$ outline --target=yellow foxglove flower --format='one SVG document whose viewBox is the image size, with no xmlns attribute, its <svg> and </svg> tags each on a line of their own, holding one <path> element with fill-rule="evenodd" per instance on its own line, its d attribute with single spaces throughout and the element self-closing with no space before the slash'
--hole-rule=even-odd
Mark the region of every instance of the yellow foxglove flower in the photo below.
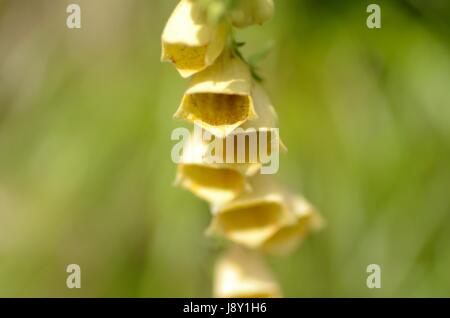
<svg viewBox="0 0 450 318">
<path fill-rule="evenodd" d="M 289 224 L 292 220 L 290 208 L 285 196 L 285 193 L 271 182 L 272 178 L 265 175 L 256 175 L 249 180 L 252 191 L 244 193 L 232 201 L 222 205 L 211 206 L 213 217 L 210 225 L 207 231 L 209 235 L 216 234 L 221 235 L 236 243 L 241 244 L 250 248 L 259 248 L 271 237 L 283 227 Z"/>
<path fill-rule="evenodd" d="M 182 155 L 182 161 L 178 167 L 176 184 L 182 186 L 213 205 L 223 204 L 235 198 L 242 192 L 252 190 L 245 178 L 256 174 L 262 167 L 261 156 L 268 160 L 273 154 L 271 134 L 274 134 L 274 138 L 279 141 L 278 131 L 270 131 L 277 126 L 277 115 L 270 101 L 259 84 L 255 84 L 252 93 L 256 109 L 262 115 L 253 121 L 249 121 L 242 126 L 242 130 L 235 130 L 224 138 L 213 137 L 210 143 L 217 143 L 213 154 L 221 161 L 214 163 L 204 160 L 210 151 L 209 142 L 204 140 L 201 130 L 197 125 Z M 270 132 L 265 134 L 261 133 L 264 129 Z M 262 142 L 262 138 L 266 138 L 266 143 Z"/>
<path fill-rule="evenodd" d="M 270 176 L 262 175 L 256 175 L 248 180 L 252 191 L 244 193 L 232 201 L 222 205 L 212 206 L 213 218 L 209 227 L 207 233 L 223 235 L 232 241 L 251 248 L 260 249 L 267 252 L 282 254 L 290 251 L 298 245 L 309 232 L 320 229 L 323 223 L 321 217 L 305 199 L 294 195 L 276 183 Z"/>
<path fill-rule="evenodd" d="M 292 213 L 292 221 L 287 225 L 278 230 L 274 235 L 264 242 L 261 248 L 263 251 L 274 254 L 286 254 L 292 252 L 304 239 L 307 235 L 322 228 L 324 223 L 323 219 L 311 204 L 302 197 L 298 196 L 294 196 L 289 199 Z"/>
<path fill-rule="evenodd" d="M 162 36 L 162 60 L 172 62 L 183 77 L 188 77 L 203 70 L 213 63 L 221 54 L 225 46 L 229 32 L 229 26 L 224 22 L 213 24 L 208 22 L 208 16 L 206 10 L 201 4 L 194 0 L 181 0 L 170 17 L 164 29 Z"/>
<path fill-rule="evenodd" d="M 232 163 L 228 164 L 222 164 L 207 162 L 204 157 L 208 155 L 209 149 L 208 142 L 204 141 L 201 132 L 192 134 L 182 154 L 181 162 L 178 166 L 176 180 L 176 184 L 192 192 L 199 197 L 205 200 L 211 204 L 222 204 L 233 199 L 244 191 L 249 190 L 249 186 L 246 180 L 246 176 L 253 175 L 258 170 L 250 164 L 236 164 Z M 219 157 L 223 158 L 224 154 L 218 153 Z"/>
<path fill-rule="evenodd" d="M 231 50 L 226 50 L 216 61 L 213 65 L 193 77 L 190 84 L 174 117 L 198 123 L 203 128 L 209 131 L 219 137 L 224 137 L 249 119 L 253 119 L 257 117 L 254 109 L 254 105 L 251 93 L 252 82 L 250 72 L 248 66 L 237 56 Z"/>
<path fill-rule="evenodd" d="M 267 21 L 271 19 L 274 13 L 274 4 L 273 0 L 245 0 L 243 1 L 237 1 L 230 13 L 230 16 L 233 26 L 240 28 L 248 27 L 248 26 L 256 24 L 261 25 Z"/>
<path fill-rule="evenodd" d="M 222 255 L 217 261 L 214 274 L 214 296 L 221 298 L 273 298 L 282 297 L 280 286 L 275 280 L 263 261 L 254 251 L 250 251 L 242 247 L 233 246 Z"/>
<path fill-rule="evenodd" d="M 195 164 L 181 164 L 178 166 L 177 177 L 177 184 L 189 190 L 200 198 L 212 204 L 221 204 L 229 201 L 233 199 L 245 190 L 248 186 L 243 175 L 234 169 L 226 168 L 220 168 L 212 166 Z"/>
</svg>

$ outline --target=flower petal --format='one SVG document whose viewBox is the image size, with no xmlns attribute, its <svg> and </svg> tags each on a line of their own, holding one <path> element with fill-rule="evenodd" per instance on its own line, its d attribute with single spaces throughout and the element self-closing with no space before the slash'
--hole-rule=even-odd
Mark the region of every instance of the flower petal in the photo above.
<svg viewBox="0 0 450 318">
<path fill-rule="evenodd" d="M 222 298 L 271 298 L 282 297 L 280 287 L 273 277 L 261 258 L 253 252 L 238 246 L 233 246 L 222 255 L 216 263 L 214 277 L 214 296 Z"/>
</svg>

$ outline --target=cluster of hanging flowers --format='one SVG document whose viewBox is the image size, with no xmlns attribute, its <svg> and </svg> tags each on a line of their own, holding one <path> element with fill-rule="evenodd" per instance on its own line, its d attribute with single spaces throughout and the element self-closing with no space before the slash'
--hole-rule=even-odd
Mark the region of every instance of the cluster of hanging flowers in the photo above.
<svg viewBox="0 0 450 318">
<path fill-rule="evenodd" d="M 195 134 L 188 140 L 178 167 L 176 182 L 210 204 L 212 219 L 207 231 L 208 235 L 220 236 L 229 240 L 231 244 L 217 262 L 214 277 L 214 297 L 282 297 L 281 289 L 262 259 L 262 254 L 285 254 L 294 250 L 309 233 L 319 229 L 323 222 L 315 208 L 304 197 L 294 194 L 274 180 L 272 176 L 261 173 L 262 165 L 260 156 L 255 156 L 256 160 L 250 160 L 252 152 L 277 152 L 284 149 L 277 132 L 277 115 L 254 70 L 239 51 L 239 44 L 233 39 L 233 29 L 263 24 L 274 15 L 274 0 L 181 0 L 168 20 L 162 35 L 162 60 L 172 62 L 182 77 L 189 78 L 189 85 L 174 116 L 194 124 L 194 130 L 201 128 L 218 144 L 223 146 L 215 149 L 213 156 L 227 158 L 230 151 L 236 157 L 236 143 L 231 142 L 244 133 L 244 140 L 253 139 L 258 147 L 244 144 L 245 159 L 238 162 L 223 161 L 219 163 L 204 159 L 209 150 L 203 135 Z M 264 149 L 260 149 L 267 138 L 272 141 Z"/>
</svg>

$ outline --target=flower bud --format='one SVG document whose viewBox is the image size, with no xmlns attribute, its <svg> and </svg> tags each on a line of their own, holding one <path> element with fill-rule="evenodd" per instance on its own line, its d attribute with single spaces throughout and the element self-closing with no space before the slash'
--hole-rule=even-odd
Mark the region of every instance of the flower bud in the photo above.
<svg viewBox="0 0 450 318">
<path fill-rule="evenodd" d="M 267 21 L 271 19 L 274 13 L 274 4 L 273 0 L 241 0 L 236 2 L 236 4 L 230 12 L 230 16 L 233 26 L 240 28 L 244 28 L 254 24 L 261 25 Z"/>
</svg>

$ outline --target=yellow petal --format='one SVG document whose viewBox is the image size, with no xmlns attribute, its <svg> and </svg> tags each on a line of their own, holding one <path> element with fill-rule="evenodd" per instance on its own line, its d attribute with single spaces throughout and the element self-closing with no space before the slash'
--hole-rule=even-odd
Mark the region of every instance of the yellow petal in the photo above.
<svg viewBox="0 0 450 318">
<path fill-rule="evenodd" d="M 246 0 L 244 1 L 237 1 L 235 5 L 230 14 L 231 20 L 234 26 L 240 28 L 248 27 L 248 26 L 256 24 L 260 25 L 271 19 L 274 13 L 274 4 L 273 0 Z"/>
<path fill-rule="evenodd" d="M 213 63 L 222 52 L 225 46 L 229 32 L 229 28 L 226 23 L 222 23 L 214 24 L 208 23 L 207 14 L 203 6 L 196 1 L 192 0 L 181 0 L 170 17 L 164 29 L 162 36 L 162 60 L 172 62 L 183 77 L 188 77 L 203 70 Z"/>
<path fill-rule="evenodd" d="M 184 96 L 180 106 L 174 117 L 197 123 L 202 127 L 218 137 L 224 137 L 249 119 L 254 119 L 256 115 L 251 94 L 251 75 L 248 67 L 240 58 L 227 49 L 216 61 L 213 65 L 193 77 L 189 87 Z"/>
<path fill-rule="evenodd" d="M 219 164 L 206 162 L 204 158 L 208 151 L 208 147 L 207 142 L 202 139 L 203 135 L 193 133 L 183 152 L 181 162 L 178 167 L 176 184 L 181 186 L 213 205 L 225 203 L 233 199 L 243 192 L 250 189 L 245 177 L 248 175 L 252 175 L 258 171 L 252 164 Z"/>
<path fill-rule="evenodd" d="M 280 287 L 273 277 L 261 258 L 253 252 L 237 246 L 234 246 L 225 252 L 216 263 L 214 275 L 214 296 L 221 298 L 269 298 L 282 297 Z"/>
<path fill-rule="evenodd" d="M 275 109 L 273 105 L 261 84 L 252 81 L 252 97 L 255 111 L 258 115 L 247 122 L 243 126 L 244 128 L 248 127 L 263 128 L 278 128 L 278 116 Z"/>
<path fill-rule="evenodd" d="M 209 234 L 216 234 L 224 236 L 232 241 L 251 248 L 258 248 L 281 228 L 291 222 L 292 218 L 290 214 L 289 207 L 282 191 L 271 182 L 271 178 L 267 176 L 257 175 L 249 180 L 252 191 L 243 193 L 234 200 L 225 204 L 216 206 L 212 206 L 213 218 L 207 232 Z"/>
<path fill-rule="evenodd" d="M 244 176 L 235 170 L 218 168 L 204 165 L 186 164 L 180 164 L 178 168 L 177 177 L 177 183 L 184 188 L 189 190 L 202 199 L 212 204 L 220 204 L 232 200 L 241 193 L 245 189 L 246 183 Z"/>
<path fill-rule="evenodd" d="M 265 156 L 265 160 L 273 158 L 272 154 L 275 144 L 278 152 L 279 146 L 278 130 L 272 130 L 277 124 L 277 115 L 265 92 L 259 84 L 254 83 L 252 89 L 252 95 L 255 102 L 255 108 L 262 114 L 255 119 L 234 130 L 226 138 L 221 138 L 213 136 L 212 143 L 219 143 L 223 146 L 214 149 L 215 156 L 222 161 L 215 163 L 206 162 L 204 159 L 208 152 L 208 144 L 203 139 L 203 132 L 193 135 L 184 152 L 182 162 L 178 167 L 177 184 L 191 191 L 196 195 L 214 205 L 223 204 L 233 199 L 243 192 L 249 190 L 250 188 L 244 177 L 254 175 L 262 168 L 261 155 Z M 202 127 L 196 126 L 194 132 Z M 267 143 L 261 142 L 265 138 Z"/>
<path fill-rule="evenodd" d="M 270 176 L 257 174 L 248 180 L 252 191 L 243 193 L 232 201 L 222 205 L 212 206 L 213 218 L 209 227 L 207 233 L 221 235 L 236 243 L 249 247 L 276 254 L 282 254 L 292 251 L 304 239 L 306 235 L 321 228 L 323 224 L 323 220 L 310 203 L 300 196 L 294 195 L 279 184 Z"/>
<path fill-rule="evenodd" d="M 298 196 L 290 198 L 293 218 L 292 222 L 278 230 L 274 235 L 264 242 L 261 248 L 263 251 L 274 254 L 286 254 L 291 252 L 298 247 L 307 235 L 320 229 L 323 227 L 324 221 L 320 215 L 311 204 L 302 197 Z"/>
<path fill-rule="evenodd" d="M 269 131 L 275 135 L 276 141 L 280 146 L 278 150 L 286 151 L 287 149 L 284 144 L 281 140 L 277 129 L 278 127 L 278 116 L 276 111 L 270 99 L 261 84 L 253 82 L 252 89 L 252 97 L 255 111 L 257 116 L 250 119 L 241 126 L 242 129 L 254 128 L 260 131 Z M 269 140 L 271 140 L 271 136 L 269 134 Z"/>
</svg>

